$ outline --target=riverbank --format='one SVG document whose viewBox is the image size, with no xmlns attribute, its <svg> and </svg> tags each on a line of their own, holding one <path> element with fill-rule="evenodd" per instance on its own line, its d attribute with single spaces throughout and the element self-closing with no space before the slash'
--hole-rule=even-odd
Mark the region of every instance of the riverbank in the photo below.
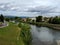
<svg viewBox="0 0 60 45">
<path fill-rule="evenodd" d="M 56 30 L 60 30 L 60 25 L 58 24 L 53 24 L 49 23 L 39 22 L 31 23 L 31 22 L 29 23 L 37 26 L 42 26 L 52 28 Z"/>
<path fill-rule="evenodd" d="M 18 25 L 21 29 L 20 34 L 20 38 L 24 44 L 25 45 L 31 45 L 32 38 L 30 30 L 30 26 L 27 24 L 23 23 L 19 23 L 19 25 Z"/>
<path fill-rule="evenodd" d="M 20 37 L 19 32 L 20 34 L 20 29 L 19 28 L 16 24 L 9 22 L 9 25 L 3 28 L 0 28 L 0 45 L 20 45 L 24 43 L 21 43 L 21 40 L 18 40 L 16 39 Z M 18 42 L 19 42 L 19 43 L 18 44 Z"/>
</svg>

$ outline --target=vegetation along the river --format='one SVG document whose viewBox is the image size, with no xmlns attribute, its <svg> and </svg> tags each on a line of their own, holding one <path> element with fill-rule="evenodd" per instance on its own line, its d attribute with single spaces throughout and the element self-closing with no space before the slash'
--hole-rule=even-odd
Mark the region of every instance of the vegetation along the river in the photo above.
<svg viewBox="0 0 60 45">
<path fill-rule="evenodd" d="M 19 23 L 19 25 L 18 25 L 21 29 L 20 34 L 20 38 L 24 44 L 25 45 L 31 45 L 32 38 L 30 30 L 30 26 L 27 24 L 23 23 Z"/>
<path fill-rule="evenodd" d="M 60 30 L 60 17 L 57 16 L 53 17 L 47 17 L 40 16 L 36 17 L 36 20 L 34 20 L 30 21 L 32 22 L 28 21 L 27 23 L 33 24 L 39 26 L 43 26 L 55 29 Z"/>
</svg>

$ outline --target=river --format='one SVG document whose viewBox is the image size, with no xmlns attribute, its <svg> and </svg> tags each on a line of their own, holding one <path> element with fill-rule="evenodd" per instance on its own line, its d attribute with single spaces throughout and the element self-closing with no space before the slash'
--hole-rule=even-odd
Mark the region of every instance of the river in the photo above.
<svg viewBox="0 0 60 45">
<path fill-rule="evenodd" d="M 60 40 L 60 31 L 54 30 L 47 27 L 38 27 L 34 25 L 31 25 L 31 29 L 32 39 L 33 37 L 32 41 L 32 45 L 58 45 L 57 42 L 58 41 Z"/>
</svg>

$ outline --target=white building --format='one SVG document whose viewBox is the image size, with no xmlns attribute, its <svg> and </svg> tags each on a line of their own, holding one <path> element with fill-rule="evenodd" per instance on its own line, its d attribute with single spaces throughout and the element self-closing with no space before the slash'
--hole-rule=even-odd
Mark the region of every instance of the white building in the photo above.
<svg viewBox="0 0 60 45">
<path fill-rule="evenodd" d="M 36 17 L 31 17 L 32 18 L 30 18 L 32 22 L 33 20 L 36 21 Z"/>
</svg>

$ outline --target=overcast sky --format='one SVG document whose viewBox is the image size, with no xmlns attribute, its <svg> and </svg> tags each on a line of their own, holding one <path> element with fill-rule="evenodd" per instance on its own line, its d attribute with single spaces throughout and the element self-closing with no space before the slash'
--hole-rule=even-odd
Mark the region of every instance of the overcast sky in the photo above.
<svg viewBox="0 0 60 45">
<path fill-rule="evenodd" d="M 53 16 L 60 15 L 60 0 L 0 0 L 0 15 L 1 13 L 5 15 L 19 16 L 32 16 L 30 17 L 35 16 L 41 15 L 46 16 Z"/>
</svg>

